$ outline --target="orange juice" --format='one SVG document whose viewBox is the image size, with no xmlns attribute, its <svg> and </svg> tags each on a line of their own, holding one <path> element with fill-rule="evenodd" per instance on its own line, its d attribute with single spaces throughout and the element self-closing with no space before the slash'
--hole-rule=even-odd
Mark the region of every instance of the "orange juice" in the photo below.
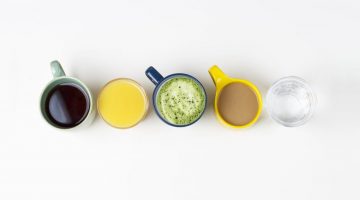
<svg viewBox="0 0 360 200">
<path fill-rule="evenodd" d="M 97 101 L 98 111 L 101 117 L 109 124 L 114 127 L 119 128 L 129 128 L 134 126 L 144 118 L 147 112 L 148 108 L 148 99 L 144 90 L 138 83 L 130 79 L 116 79 L 109 82 L 105 85 L 100 93 Z"/>
</svg>

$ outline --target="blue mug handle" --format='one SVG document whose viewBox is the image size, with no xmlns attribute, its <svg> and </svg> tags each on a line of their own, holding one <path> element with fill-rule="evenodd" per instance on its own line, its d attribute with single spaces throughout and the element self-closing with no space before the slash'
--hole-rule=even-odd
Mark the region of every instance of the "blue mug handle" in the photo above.
<svg viewBox="0 0 360 200">
<path fill-rule="evenodd" d="M 156 85 L 158 85 L 164 78 L 154 67 L 150 66 L 145 72 L 146 76 Z"/>
</svg>

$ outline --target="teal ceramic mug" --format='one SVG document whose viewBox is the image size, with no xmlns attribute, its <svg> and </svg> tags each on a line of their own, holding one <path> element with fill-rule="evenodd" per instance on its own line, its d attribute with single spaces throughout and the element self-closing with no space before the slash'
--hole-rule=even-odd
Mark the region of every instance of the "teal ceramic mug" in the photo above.
<svg viewBox="0 0 360 200">
<path fill-rule="evenodd" d="M 67 129 L 89 125 L 93 121 L 95 114 L 94 98 L 89 88 L 84 83 L 77 79 L 72 77 L 66 76 L 63 69 L 58 61 L 51 61 L 51 70 L 54 78 L 48 84 L 43 91 L 40 100 L 40 108 L 42 115 L 47 122 L 54 127 L 62 129 Z"/>
</svg>

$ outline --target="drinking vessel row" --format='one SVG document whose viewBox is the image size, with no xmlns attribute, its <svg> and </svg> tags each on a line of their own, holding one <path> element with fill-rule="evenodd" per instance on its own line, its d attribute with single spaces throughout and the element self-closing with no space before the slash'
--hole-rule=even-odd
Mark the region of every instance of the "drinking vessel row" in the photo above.
<svg viewBox="0 0 360 200">
<path fill-rule="evenodd" d="M 119 78 L 109 81 L 101 90 L 96 101 L 90 89 L 82 82 L 75 78 L 66 76 L 62 67 L 57 60 L 50 63 L 53 78 L 43 90 L 40 101 L 40 108 L 42 115 L 47 122 L 54 127 L 62 129 L 67 129 L 89 125 L 95 116 L 96 110 L 104 121 L 115 128 L 129 128 L 138 124 L 146 115 L 149 109 L 149 99 L 143 87 L 135 81 L 127 78 Z M 198 79 L 188 74 L 182 73 L 176 73 L 165 76 L 161 75 L 154 67 L 150 67 L 145 70 L 145 74 L 155 86 L 152 96 L 152 105 L 156 114 L 166 124 L 176 127 L 183 127 L 191 125 L 198 121 L 204 113 L 207 103 L 207 95 L 205 89 Z M 253 125 L 258 119 L 262 111 L 263 103 L 260 91 L 253 83 L 247 80 L 229 77 L 218 66 L 213 66 L 208 70 L 216 88 L 214 107 L 215 113 L 219 121 L 224 125 L 235 128 L 244 128 Z M 285 126 L 292 127 L 301 125 L 307 122 L 313 114 L 316 102 L 315 94 L 303 79 L 296 77 L 285 77 L 276 82 L 269 90 L 267 96 L 267 109 L 271 117 L 277 122 Z"/>
</svg>

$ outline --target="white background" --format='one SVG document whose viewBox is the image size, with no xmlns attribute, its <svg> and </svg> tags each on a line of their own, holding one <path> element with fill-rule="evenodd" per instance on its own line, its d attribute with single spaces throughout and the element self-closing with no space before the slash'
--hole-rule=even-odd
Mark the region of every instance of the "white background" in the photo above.
<svg viewBox="0 0 360 200">
<path fill-rule="evenodd" d="M 29 1 L 1 0 L 0 5 L 0 126 L 0 200 L 18 199 L 55 200 L 85 199 L 164 200 L 234 199 L 259 200 L 271 199 L 278 200 L 312 200 L 360 199 L 360 11 L 360 2 L 356 0 L 304 0 L 300 1 L 282 0 L 269 1 L 263 0 L 246 1 L 242 0 L 201 1 L 191 0 L 114 1 L 66 0 L 58 1 L 36 0 Z M 143 85 L 150 97 L 154 86 L 143 73 L 150 64 L 154 66 L 164 75 L 179 72 L 188 73 L 198 78 L 205 85 L 209 98 L 208 108 L 202 119 L 192 126 L 185 128 L 176 128 L 168 126 L 159 120 L 152 109 L 144 121 L 134 128 L 123 130 L 111 128 L 98 117 L 90 127 L 80 130 L 60 131 L 49 126 L 42 118 L 39 111 L 39 97 L 42 89 L 52 78 L 48 63 L 57 58 L 62 64 L 67 74 L 83 80 L 96 94 L 107 81 L 119 77 L 133 78 Z M 260 89 L 264 96 L 271 83 L 284 76 L 295 75 L 306 79 L 317 93 L 318 107 L 312 120 L 304 126 L 296 128 L 285 128 L 271 120 L 264 109 L 261 118 L 255 126 L 244 130 L 235 130 L 223 126 L 216 120 L 212 106 L 215 89 L 207 71 L 214 64 L 218 64 L 228 75 L 253 81 Z"/>
</svg>

